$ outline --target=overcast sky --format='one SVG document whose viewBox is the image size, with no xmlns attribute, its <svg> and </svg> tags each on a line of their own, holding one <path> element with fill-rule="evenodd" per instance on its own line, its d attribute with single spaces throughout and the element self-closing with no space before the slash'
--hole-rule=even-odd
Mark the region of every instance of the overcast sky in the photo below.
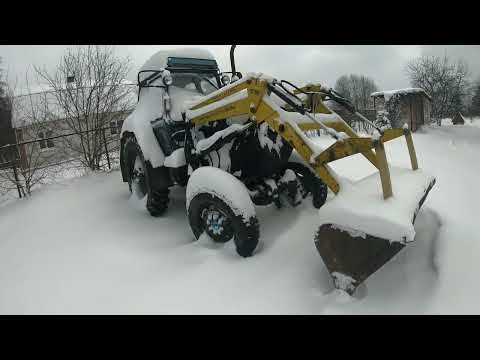
<svg viewBox="0 0 480 360">
<path fill-rule="evenodd" d="M 318 81 L 332 87 L 339 76 L 352 73 L 367 75 L 374 79 L 381 90 L 406 87 L 410 85 L 403 70 L 406 62 L 411 58 L 425 54 L 448 55 L 455 59 L 465 58 L 475 79 L 480 76 L 480 46 L 469 46 L 457 45 L 453 46 L 385 45 L 289 45 L 282 46 L 276 45 L 269 46 L 258 45 L 239 45 L 235 51 L 237 70 L 243 72 L 262 72 L 280 79 L 285 79 L 297 84 L 301 84 L 307 81 Z M 3 60 L 2 68 L 12 78 L 18 77 L 18 84 L 23 84 L 26 70 L 34 64 L 52 69 L 59 60 L 65 49 L 72 46 L 48 45 L 49 46 L 38 45 L 28 46 L 0 45 L 0 56 Z M 149 57 L 158 50 L 185 46 L 145 45 L 117 45 L 118 55 L 131 56 L 132 68 L 129 78 L 134 81 L 138 69 Z M 229 71 L 229 45 L 195 45 L 195 47 L 209 48 L 215 56 L 222 70 Z"/>
</svg>

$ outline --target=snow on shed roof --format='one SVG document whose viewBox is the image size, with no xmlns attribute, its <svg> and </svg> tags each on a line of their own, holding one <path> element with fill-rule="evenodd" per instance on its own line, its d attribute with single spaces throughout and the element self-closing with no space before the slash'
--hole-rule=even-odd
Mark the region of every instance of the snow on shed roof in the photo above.
<svg viewBox="0 0 480 360">
<path fill-rule="evenodd" d="M 205 49 L 195 48 L 178 48 L 180 49 L 162 50 L 158 51 L 148 59 L 140 69 L 139 71 L 148 70 L 159 70 L 163 68 L 167 67 L 167 61 L 168 57 L 178 57 L 189 58 L 204 59 L 215 60 L 215 59 L 211 52 Z"/>
<path fill-rule="evenodd" d="M 388 102 L 392 96 L 397 95 L 402 95 L 413 94 L 422 93 L 428 97 L 430 100 L 431 98 L 423 89 L 419 88 L 405 88 L 403 89 L 396 89 L 392 90 L 375 92 L 370 95 L 372 97 L 384 96 L 386 102 L 387 101 Z"/>
</svg>

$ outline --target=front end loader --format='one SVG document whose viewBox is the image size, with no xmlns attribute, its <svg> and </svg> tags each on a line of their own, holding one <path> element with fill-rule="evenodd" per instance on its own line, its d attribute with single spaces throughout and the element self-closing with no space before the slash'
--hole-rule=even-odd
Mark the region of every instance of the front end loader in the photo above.
<svg viewBox="0 0 480 360">
<path fill-rule="evenodd" d="M 350 102 L 334 91 L 319 84 L 311 84 L 300 88 L 287 81 L 282 81 L 260 74 L 249 74 L 190 104 L 183 115 L 189 127 L 212 123 L 225 119 L 243 117 L 247 119 L 244 126 L 266 127 L 294 149 L 295 155 L 335 194 L 334 198 L 326 202 L 319 210 L 320 225 L 315 236 L 315 245 L 333 280 L 335 287 L 352 294 L 361 283 L 386 263 L 415 237 L 413 226 L 417 214 L 436 180 L 419 168 L 411 133 L 408 128 L 380 129 L 357 112 L 356 114 L 375 128 L 377 133 L 371 137 L 360 137 L 340 116 L 329 109 L 324 103 L 325 99 L 330 99 L 356 112 Z M 350 182 L 334 172 L 328 163 L 360 153 L 377 169 L 376 173 L 356 182 Z M 399 137 L 404 137 L 411 162 L 411 169 L 389 167 L 384 144 Z M 329 148 L 322 148 L 306 134 L 311 130 L 319 130 L 336 140 Z M 187 162 L 194 165 L 195 161 L 190 155 L 196 151 L 186 151 Z M 237 75 L 234 65 L 232 46 L 231 56 L 233 76 Z M 224 136 L 236 133 L 232 131 Z"/>
<path fill-rule="evenodd" d="M 174 186 L 186 187 L 186 207 L 189 224 L 195 238 L 206 237 L 215 242 L 225 243 L 233 239 L 238 254 L 244 258 L 254 255 L 261 234 L 255 207 L 273 204 L 279 208 L 285 205 L 296 206 L 310 194 L 318 211 L 318 229 L 314 237 L 316 247 L 337 288 L 352 294 L 358 286 L 416 237 L 413 223 L 435 180 L 419 168 L 411 131 L 407 128 L 380 129 L 357 112 L 357 116 L 376 130 L 373 136 L 360 136 L 336 113 L 325 104 L 327 100 L 336 102 L 352 112 L 356 111 L 350 102 L 332 89 L 316 84 L 299 87 L 285 80 L 278 80 L 263 74 L 242 74 L 235 68 L 234 45 L 230 50 L 231 72 L 221 72 L 213 55 L 204 49 L 177 49 L 157 51 L 138 72 L 138 102 L 134 110 L 124 121 L 121 134 L 120 159 L 122 179 L 139 198 L 146 198 L 145 207 L 152 216 L 162 216 L 167 212 L 170 188 Z M 329 163 L 358 154 L 362 156 L 376 168 L 375 173 L 353 183 L 335 172 Z M 386 142 L 403 137 L 410 157 L 411 170 L 389 166 L 385 150 Z M 330 146 L 323 147 L 309 135 L 313 132 L 319 132 L 334 139 Z M 335 195 L 327 201 L 328 189 Z"/>
</svg>

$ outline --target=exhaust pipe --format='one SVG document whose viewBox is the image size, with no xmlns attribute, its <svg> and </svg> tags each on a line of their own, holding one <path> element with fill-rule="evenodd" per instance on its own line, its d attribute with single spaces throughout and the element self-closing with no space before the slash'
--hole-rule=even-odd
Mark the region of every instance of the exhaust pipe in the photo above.
<svg viewBox="0 0 480 360">
<path fill-rule="evenodd" d="M 234 51 L 236 47 L 236 45 L 232 45 L 230 51 L 230 60 L 231 64 L 232 78 L 235 74 L 236 76 L 236 71 L 234 55 Z"/>
</svg>

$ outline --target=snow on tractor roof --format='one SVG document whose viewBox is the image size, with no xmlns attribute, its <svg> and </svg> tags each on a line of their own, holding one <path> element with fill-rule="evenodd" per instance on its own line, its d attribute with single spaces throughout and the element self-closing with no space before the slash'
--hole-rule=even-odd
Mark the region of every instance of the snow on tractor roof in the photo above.
<svg viewBox="0 0 480 360">
<path fill-rule="evenodd" d="M 215 60 L 215 59 L 211 52 L 205 49 L 195 48 L 178 48 L 180 49 L 162 50 L 158 51 L 148 59 L 139 71 L 152 70 L 159 70 L 167 67 L 167 62 L 169 57 L 191 58 L 196 59 L 204 59 Z"/>
<path fill-rule="evenodd" d="M 375 92 L 370 95 L 371 97 L 375 97 L 384 96 L 386 102 L 388 102 L 392 96 L 396 95 L 400 95 L 415 94 L 422 93 L 428 97 L 430 100 L 431 98 L 423 89 L 419 88 L 405 88 L 403 89 L 396 89 L 392 90 Z"/>
</svg>

